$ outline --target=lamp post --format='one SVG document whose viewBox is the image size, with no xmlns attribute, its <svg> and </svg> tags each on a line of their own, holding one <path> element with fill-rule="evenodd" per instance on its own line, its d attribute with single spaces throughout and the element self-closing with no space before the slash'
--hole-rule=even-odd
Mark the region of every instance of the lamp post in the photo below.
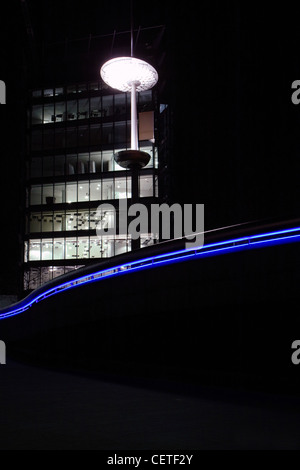
<svg viewBox="0 0 300 470">
<path fill-rule="evenodd" d="M 100 73 L 103 80 L 106 84 L 113 88 L 123 92 L 130 92 L 131 96 L 131 148 L 114 154 L 114 158 L 120 167 L 131 169 L 132 187 L 132 202 L 137 203 L 139 196 L 139 170 L 148 164 L 151 156 L 146 152 L 139 150 L 138 145 L 137 103 L 136 102 L 137 92 L 148 90 L 152 88 L 158 81 L 158 75 L 155 69 L 148 63 L 140 59 L 132 57 L 119 57 L 107 61 L 101 68 Z M 131 247 L 134 249 L 139 248 L 139 240 L 136 240 Z"/>
</svg>

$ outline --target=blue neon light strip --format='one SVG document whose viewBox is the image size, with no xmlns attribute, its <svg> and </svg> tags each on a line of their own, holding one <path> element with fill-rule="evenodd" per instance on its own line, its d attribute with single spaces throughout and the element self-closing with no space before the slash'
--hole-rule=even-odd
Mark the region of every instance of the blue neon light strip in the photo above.
<svg viewBox="0 0 300 470">
<path fill-rule="evenodd" d="M 108 268 L 70 280 L 49 289 L 37 295 L 26 302 L 26 298 L 19 302 L 20 306 L 17 304 L 10 307 L 0 310 L 0 320 L 19 314 L 29 309 L 33 304 L 37 303 L 46 298 L 64 291 L 106 278 L 139 270 L 152 268 L 158 265 L 167 264 L 178 262 L 188 259 L 195 259 L 235 252 L 261 247 L 265 247 L 274 245 L 291 243 L 300 241 L 300 227 L 286 229 L 260 234 L 241 237 L 213 243 L 199 247 L 170 252 L 134 261 Z"/>
</svg>

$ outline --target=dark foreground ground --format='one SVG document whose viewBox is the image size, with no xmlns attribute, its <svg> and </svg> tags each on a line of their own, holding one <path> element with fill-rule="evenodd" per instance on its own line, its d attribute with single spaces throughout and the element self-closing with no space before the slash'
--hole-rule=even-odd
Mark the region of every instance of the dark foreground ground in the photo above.
<svg viewBox="0 0 300 470">
<path fill-rule="evenodd" d="M 8 360 L 7 364 L 0 367 L 1 413 L 0 450 L 29 449 L 58 449 L 149 450 L 171 449 L 179 451 L 185 449 L 203 450 L 226 449 L 300 449 L 300 399 L 295 397 L 261 394 L 225 389 L 181 387 L 173 383 L 154 383 L 108 380 L 107 378 L 71 372 L 45 369 Z"/>
</svg>

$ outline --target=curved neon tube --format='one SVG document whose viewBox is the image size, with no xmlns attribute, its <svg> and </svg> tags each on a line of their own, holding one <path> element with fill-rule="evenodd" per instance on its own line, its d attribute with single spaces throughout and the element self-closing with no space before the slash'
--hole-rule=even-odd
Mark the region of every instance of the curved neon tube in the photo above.
<svg viewBox="0 0 300 470">
<path fill-rule="evenodd" d="M 0 310 L 0 320 L 19 314 L 27 310 L 34 304 L 48 297 L 82 285 L 108 278 L 113 276 L 126 274 L 134 271 L 151 268 L 159 265 L 179 262 L 188 259 L 195 259 L 235 252 L 256 248 L 260 248 L 274 245 L 291 243 L 300 241 L 300 227 L 285 229 L 255 235 L 245 236 L 208 244 L 200 248 L 184 249 L 145 258 L 96 271 L 62 283 L 47 289 L 47 284 L 44 285 L 45 291 L 34 296 L 29 299 L 25 298 L 18 303 Z"/>
</svg>

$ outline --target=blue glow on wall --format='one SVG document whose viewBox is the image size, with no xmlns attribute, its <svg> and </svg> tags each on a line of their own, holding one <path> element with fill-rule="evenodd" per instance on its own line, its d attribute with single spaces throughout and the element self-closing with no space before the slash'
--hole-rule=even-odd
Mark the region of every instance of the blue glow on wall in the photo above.
<svg viewBox="0 0 300 470">
<path fill-rule="evenodd" d="M 208 244 L 200 248 L 185 249 L 166 253 L 134 261 L 93 272 L 69 281 L 64 282 L 53 287 L 47 289 L 47 283 L 43 286 L 44 290 L 39 289 L 37 294 L 30 294 L 30 299 L 27 297 L 16 304 L 0 310 L 0 320 L 19 314 L 29 309 L 32 305 L 49 297 L 82 285 L 119 275 L 124 275 L 139 270 L 148 269 L 167 264 L 208 257 L 243 251 L 256 248 L 263 248 L 274 245 L 291 243 L 300 241 L 300 227 L 287 229 L 240 237 Z"/>
</svg>

